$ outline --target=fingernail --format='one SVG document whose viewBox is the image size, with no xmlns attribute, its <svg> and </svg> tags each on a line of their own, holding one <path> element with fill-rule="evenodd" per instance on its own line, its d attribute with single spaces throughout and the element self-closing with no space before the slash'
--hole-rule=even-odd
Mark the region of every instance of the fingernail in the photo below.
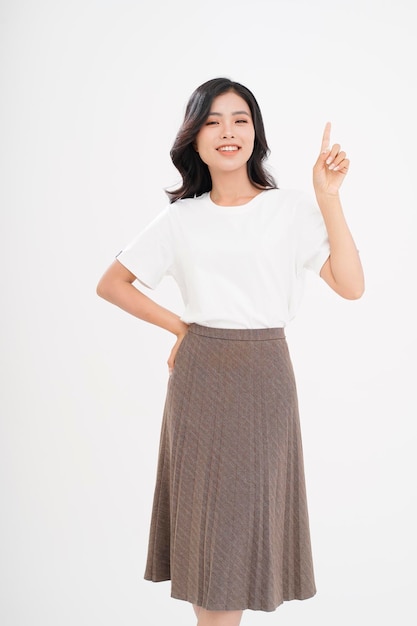
<svg viewBox="0 0 417 626">
<path fill-rule="evenodd" d="M 335 165 L 334 164 L 330 164 L 332 165 L 329 165 L 329 170 L 331 170 L 335 169 Z"/>
<path fill-rule="evenodd" d="M 326 161 L 326 165 L 327 163 L 328 165 L 332 162 L 332 158 L 328 158 Z"/>
</svg>

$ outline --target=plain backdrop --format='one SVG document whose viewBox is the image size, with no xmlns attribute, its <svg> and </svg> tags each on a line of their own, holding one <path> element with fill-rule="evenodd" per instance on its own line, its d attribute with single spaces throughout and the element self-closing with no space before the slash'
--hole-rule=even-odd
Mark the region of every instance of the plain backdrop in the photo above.
<svg viewBox="0 0 417 626">
<path fill-rule="evenodd" d="M 281 187 L 312 191 L 311 174 L 326 120 L 333 122 L 333 140 L 342 143 L 352 162 L 342 190 L 343 205 L 364 264 L 367 286 L 365 296 L 355 303 L 340 299 L 311 273 L 299 315 L 286 329 L 299 393 L 313 549 L 318 592 L 312 600 L 286 603 L 270 614 L 246 611 L 242 626 L 317 624 L 321 626 L 415 624 L 416 546 L 416 322 L 415 113 L 417 106 L 415 68 L 417 13 L 415 0 L 352 0 L 342 3 L 326 0 L 156 0 L 152 2 L 119 0 L 4 0 L 0 3 L 1 353 L 0 623 L 4 626 L 148 626 L 196 624 L 189 603 L 171 599 L 169 583 L 152 584 L 143 580 L 162 412 L 168 376 L 166 361 L 175 338 L 128 315 L 95 296 L 96 282 L 117 253 L 168 203 L 163 189 L 179 181 L 168 155 L 189 96 L 201 82 L 225 75 L 250 87 L 261 105 L 271 153 L 269 163 Z M 176 285 L 167 278 L 151 296 L 180 314 L 182 305 Z"/>
</svg>

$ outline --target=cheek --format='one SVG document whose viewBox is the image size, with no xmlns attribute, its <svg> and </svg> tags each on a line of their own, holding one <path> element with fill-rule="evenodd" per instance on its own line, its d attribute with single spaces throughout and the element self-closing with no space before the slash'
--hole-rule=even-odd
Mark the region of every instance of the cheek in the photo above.
<svg viewBox="0 0 417 626">
<path fill-rule="evenodd" d="M 199 136 L 201 137 L 197 137 L 194 143 L 194 148 L 199 155 L 201 159 L 206 163 L 205 158 L 207 154 L 207 147 L 203 137 Z"/>
<path fill-rule="evenodd" d="M 201 161 L 208 166 L 210 166 L 210 159 L 209 159 L 207 154 L 206 154 L 203 149 L 202 151 L 198 151 L 198 155 Z"/>
<path fill-rule="evenodd" d="M 250 137 L 248 137 L 247 143 L 248 147 L 250 150 L 251 154 L 253 153 L 255 141 L 255 135 L 253 132 Z"/>
</svg>

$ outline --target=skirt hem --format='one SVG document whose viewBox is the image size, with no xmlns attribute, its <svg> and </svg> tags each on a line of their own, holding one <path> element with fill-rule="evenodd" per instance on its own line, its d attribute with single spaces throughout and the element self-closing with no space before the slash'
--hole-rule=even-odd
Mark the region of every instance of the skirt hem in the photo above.
<svg viewBox="0 0 417 626">
<path fill-rule="evenodd" d="M 302 594 L 285 597 L 269 606 L 257 605 L 249 602 L 245 604 L 245 606 L 232 607 L 223 605 L 219 606 L 205 605 L 204 603 L 200 603 L 198 600 L 187 597 L 171 592 L 170 596 L 171 598 L 189 603 L 211 611 L 222 611 L 247 610 L 271 613 L 278 609 L 284 602 L 297 601 L 302 601 L 310 599 L 316 596 L 317 591 L 315 589 L 313 592 L 306 594 Z M 171 581 L 171 578 L 153 578 L 145 576 L 144 580 L 155 583 Z"/>
</svg>

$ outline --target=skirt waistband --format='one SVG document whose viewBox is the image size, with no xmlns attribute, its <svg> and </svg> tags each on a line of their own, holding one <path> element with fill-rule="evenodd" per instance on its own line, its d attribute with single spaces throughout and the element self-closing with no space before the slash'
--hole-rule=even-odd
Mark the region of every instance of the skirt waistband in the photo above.
<svg viewBox="0 0 417 626">
<path fill-rule="evenodd" d="M 194 323 L 189 324 L 188 332 L 205 336 L 211 338 L 233 340 L 266 340 L 281 339 L 285 338 L 285 333 L 284 328 L 279 327 L 275 328 L 243 329 L 217 328 L 204 326 Z"/>
</svg>

